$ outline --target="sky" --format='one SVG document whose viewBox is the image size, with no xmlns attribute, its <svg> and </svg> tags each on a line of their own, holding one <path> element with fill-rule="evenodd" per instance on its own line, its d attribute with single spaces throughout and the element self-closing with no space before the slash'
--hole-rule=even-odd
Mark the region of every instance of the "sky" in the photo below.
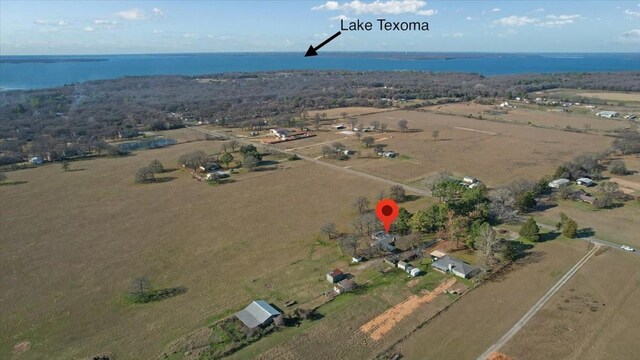
<svg viewBox="0 0 640 360">
<path fill-rule="evenodd" d="M 230 52 L 303 52 L 311 45 L 316 45 L 339 30 L 341 21 L 371 21 L 376 26 L 376 19 L 383 18 L 393 22 L 408 21 L 428 22 L 430 31 L 345 31 L 322 51 L 512 52 L 637 52 L 640 47 L 640 1 L 436 1 L 407 0 L 315 1 L 242 1 L 31 1 L 1 0 L 0 5 L 0 55 L 53 55 Z"/>
</svg>

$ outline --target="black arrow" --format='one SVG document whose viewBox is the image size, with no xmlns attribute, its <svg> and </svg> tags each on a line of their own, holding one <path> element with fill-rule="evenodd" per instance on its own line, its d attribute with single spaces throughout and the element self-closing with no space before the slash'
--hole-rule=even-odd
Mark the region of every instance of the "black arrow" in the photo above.
<svg viewBox="0 0 640 360">
<path fill-rule="evenodd" d="M 339 31 L 333 35 L 326 40 L 321 43 L 317 46 L 314 48 L 311 44 L 305 55 L 305 57 L 313 56 L 317 56 L 318 55 L 316 51 L 318 50 L 331 41 L 340 35 L 341 35 L 341 31 Z"/>
</svg>

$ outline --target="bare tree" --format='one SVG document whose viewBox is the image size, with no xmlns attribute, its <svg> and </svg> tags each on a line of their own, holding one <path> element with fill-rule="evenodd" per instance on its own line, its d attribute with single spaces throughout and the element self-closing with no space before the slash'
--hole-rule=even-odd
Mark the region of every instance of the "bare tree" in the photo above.
<svg viewBox="0 0 640 360">
<path fill-rule="evenodd" d="M 350 235 L 346 235 L 341 238 L 341 245 L 346 251 L 346 252 L 352 256 L 356 256 L 357 255 L 358 245 L 358 239 L 356 236 Z"/>
<path fill-rule="evenodd" d="M 375 214 L 370 212 L 362 215 L 362 222 L 364 226 L 364 230 L 366 235 L 370 235 L 381 229 L 381 224 L 379 220 Z"/>
<path fill-rule="evenodd" d="M 358 122 L 358 120 L 357 119 L 352 117 L 353 118 L 349 118 L 349 123 L 352 131 L 353 131 L 355 127 Z"/>
<path fill-rule="evenodd" d="M 233 139 L 228 142 L 230 148 L 231 148 L 234 153 L 235 151 L 235 149 L 240 146 L 240 144 L 238 140 Z"/>
<path fill-rule="evenodd" d="M 437 141 L 439 137 L 440 133 L 440 131 L 438 130 L 433 130 L 432 133 L 432 137 L 434 141 Z"/>
<path fill-rule="evenodd" d="M 142 167 L 137 170 L 135 176 L 135 182 L 138 183 L 149 183 L 153 181 L 155 179 L 153 171 L 148 167 Z"/>
<path fill-rule="evenodd" d="M 365 225 L 364 220 L 362 216 L 357 216 L 357 217 L 353 219 L 351 223 L 355 231 L 358 236 L 364 236 L 365 230 Z"/>
<path fill-rule="evenodd" d="M 406 132 L 408 129 L 408 122 L 406 119 L 402 119 L 398 121 L 397 125 L 401 133 L 402 132 Z"/>
<path fill-rule="evenodd" d="M 315 127 L 316 130 L 318 130 L 320 129 L 321 115 L 318 113 L 317 112 L 314 116 L 313 120 Z"/>
<path fill-rule="evenodd" d="M 498 260 L 497 254 L 499 254 L 502 249 L 502 242 L 496 237 L 496 232 L 488 223 L 482 224 L 482 226 L 475 240 L 474 245 L 478 251 L 477 254 L 481 263 L 486 271 L 492 268 L 497 264 Z"/>
<path fill-rule="evenodd" d="M 514 195 L 509 190 L 502 188 L 490 192 L 488 195 L 489 201 L 489 212 L 496 220 L 507 222 L 512 222 L 517 220 L 516 204 Z"/>
<path fill-rule="evenodd" d="M 370 126 L 375 130 L 379 130 L 380 128 L 380 123 L 381 125 L 380 121 L 376 120 L 374 120 L 370 122 Z"/>
<path fill-rule="evenodd" d="M 230 147 L 228 142 L 225 142 L 221 144 L 221 150 L 219 151 L 224 152 L 228 152 L 228 150 Z"/>
<path fill-rule="evenodd" d="M 406 197 L 406 193 L 404 187 L 400 185 L 392 185 L 390 189 L 390 197 L 395 201 L 400 202 L 405 201 Z"/>
<path fill-rule="evenodd" d="M 62 170 L 66 172 L 67 171 L 69 171 L 70 165 L 71 164 L 67 161 L 63 161 L 61 167 Z"/>
<path fill-rule="evenodd" d="M 370 204 L 369 200 L 366 197 L 362 196 L 356 199 L 353 205 L 357 209 L 360 214 L 363 214 L 369 211 Z"/>
<path fill-rule="evenodd" d="M 321 228 L 322 233 L 327 235 L 328 239 L 332 239 L 333 238 L 338 234 L 336 226 L 334 223 L 326 223 L 328 224 L 324 224 Z"/>
<path fill-rule="evenodd" d="M 133 280 L 130 292 L 133 295 L 139 298 L 143 298 L 151 291 L 151 287 L 150 280 L 145 276 L 139 276 Z"/>
<path fill-rule="evenodd" d="M 374 138 L 370 136 L 365 136 L 367 137 L 362 138 L 362 142 L 364 143 L 365 147 L 369 148 L 370 146 L 374 144 L 375 140 Z"/>
<path fill-rule="evenodd" d="M 380 127 L 380 131 L 383 132 L 388 128 L 388 124 L 385 122 L 381 122 Z"/>
</svg>

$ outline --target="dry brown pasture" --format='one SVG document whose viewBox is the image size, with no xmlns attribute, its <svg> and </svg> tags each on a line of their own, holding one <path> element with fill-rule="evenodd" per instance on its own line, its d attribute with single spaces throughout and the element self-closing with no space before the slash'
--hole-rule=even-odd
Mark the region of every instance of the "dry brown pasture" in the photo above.
<svg viewBox="0 0 640 360">
<path fill-rule="evenodd" d="M 323 223 L 334 222 L 345 229 L 353 214 L 352 201 L 361 194 L 373 199 L 383 187 L 375 183 L 302 161 L 280 163 L 280 170 L 258 172 L 237 176 L 234 183 L 213 186 L 193 180 L 186 172 L 178 170 L 161 175 L 174 178 L 170 181 L 142 185 L 133 183 L 134 170 L 157 158 L 168 167 L 174 166 L 181 153 L 200 149 L 210 153 L 219 151 L 219 144 L 204 141 L 176 145 L 162 149 L 142 151 L 126 158 L 106 158 L 73 162 L 71 168 L 79 171 L 62 172 L 58 164 L 11 172 L 10 179 L 28 181 L 22 185 L 0 186 L 0 249 L 0 303 L 3 315 L 0 319 L 0 358 L 10 358 L 12 349 L 18 344 L 29 341 L 30 347 L 19 359 L 78 358 L 109 352 L 122 359 L 138 359 L 155 357 L 168 343 L 244 306 L 255 298 L 264 298 L 280 306 L 288 299 L 303 301 L 327 289 L 324 272 L 345 264 L 333 243 L 317 243 L 318 229 Z M 156 288 L 185 286 L 187 293 L 162 301 L 143 305 L 128 305 L 123 299 L 133 277 L 147 275 Z"/>
<path fill-rule="evenodd" d="M 510 271 L 497 280 L 489 282 L 470 292 L 452 306 L 393 348 L 391 352 L 401 352 L 406 359 L 474 359 L 507 332 L 550 287 L 587 252 L 587 242 L 568 240 L 554 240 L 537 244 L 530 255 L 526 257 Z"/>
<path fill-rule="evenodd" d="M 320 110 L 308 111 L 308 117 L 313 118 L 317 114 L 325 113 L 327 115 L 327 119 L 343 119 L 342 113 L 346 113 L 348 117 L 360 116 L 364 114 L 369 114 L 383 112 L 388 111 L 394 109 L 386 108 L 362 107 L 356 106 L 351 107 L 346 107 Z"/>
<path fill-rule="evenodd" d="M 163 136 L 167 138 L 173 139 L 180 143 L 188 142 L 206 140 L 206 134 L 201 132 L 194 131 L 188 128 L 180 128 L 178 129 L 174 129 L 170 130 L 160 131 L 153 132 L 154 134 Z"/>
<path fill-rule="evenodd" d="M 582 92 L 577 94 L 577 95 L 585 97 L 590 97 L 607 100 L 618 101 L 625 101 L 640 102 L 640 94 L 636 93 L 611 92 Z"/>
<path fill-rule="evenodd" d="M 573 359 L 577 360 L 614 359 L 635 359 L 640 351 L 640 342 L 637 341 L 640 336 L 640 271 L 640 257 L 636 255 L 610 250 L 590 259 L 582 269 L 531 319 L 529 323 L 510 340 L 500 351 L 516 359 Z"/>
<path fill-rule="evenodd" d="M 559 129 L 565 129 L 569 126 L 575 129 L 583 130 L 587 129 L 599 131 L 609 131 L 628 128 L 629 124 L 619 119 L 609 119 L 597 117 L 594 114 L 564 113 L 549 111 L 551 108 L 543 107 L 536 109 L 530 105 L 526 108 L 517 103 L 513 103 L 517 108 L 504 110 L 507 114 L 495 115 L 487 113 L 487 111 L 497 111 L 494 106 L 466 102 L 464 103 L 455 103 L 424 108 L 424 109 L 438 113 L 446 113 L 464 116 L 471 114 L 477 118 L 480 114 L 485 119 L 489 119 L 510 122 L 525 125 L 530 124 L 546 127 L 551 127 Z"/>
<path fill-rule="evenodd" d="M 411 183 L 444 170 L 450 171 L 461 176 L 468 175 L 473 176 L 492 186 L 498 186 L 520 178 L 529 178 L 538 179 L 547 174 L 552 173 L 559 164 L 583 152 L 605 150 L 611 143 L 611 138 L 596 135 L 575 133 L 555 130 L 508 124 L 426 112 L 400 110 L 359 117 L 360 121 L 366 124 L 373 120 L 388 121 L 392 131 L 399 119 L 409 120 L 409 126 L 417 131 L 407 133 L 391 132 L 366 134 L 376 138 L 378 143 L 385 144 L 387 149 L 398 151 L 404 157 L 393 159 L 381 158 L 356 158 L 336 163 L 400 182 Z M 340 140 L 345 146 L 358 151 L 368 157 L 372 154 L 372 149 L 365 149 L 354 136 L 349 140 Z M 300 149 L 301 153 L 314 157 L 321 155 L 321 146 L 315 146 L 305 149 Z M 437 141 L 432 139 L 432 130 L 438 130 L 440 134 Z M 308 145 L 316 140 L 308 139 Z M 296 141 L 286 144 L 295 145 Z"/>
</svg>

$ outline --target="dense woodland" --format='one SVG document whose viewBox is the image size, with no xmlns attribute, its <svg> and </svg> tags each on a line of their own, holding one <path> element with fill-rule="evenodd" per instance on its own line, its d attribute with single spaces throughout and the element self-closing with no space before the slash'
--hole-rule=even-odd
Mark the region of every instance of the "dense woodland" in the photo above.
<svg viewBox="0 0 640 360">
<path fill-rule="evenodd" d="M 0 164 L 22 161 L 28 154 L 55 153 L 57 157 L 68 157 L 105 148 L 104 139 L 136 136 L 139 131 L 168 129 L 182 126 L 184 119 L 200 120 L 229 126 L 242 125 L 266 118 L 272 124 L 286 124 L 305 110 L 357 105 L 387 107 L 389 102 L 381 99 L 431 99 L 443 97 L 470 100 L 479 97 L 500 97 L 521 96 L 528 92 L 562 87 L 605 90 L 640 91 L 640 72 L 509 75 L 489 77 L 467 73 L 381 72 L 309 71 L 232 73 L 195 77 L 177 76 L 129 77 L 114 80 L 96 81 L 49 89 L 0 92 Z"/>
</svg>

